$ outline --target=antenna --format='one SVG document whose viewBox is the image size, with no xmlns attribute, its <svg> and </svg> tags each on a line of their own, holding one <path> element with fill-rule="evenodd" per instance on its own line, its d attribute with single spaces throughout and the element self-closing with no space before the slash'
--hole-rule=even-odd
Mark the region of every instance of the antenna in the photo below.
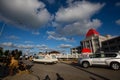
<svg viewBox="0 0 120 80">
<path fill-rule="evenodd" d="M 0 36 L 1 36 L 5 26 L 5 24 L 4 22 L 0 31 Z"/>
</svg>

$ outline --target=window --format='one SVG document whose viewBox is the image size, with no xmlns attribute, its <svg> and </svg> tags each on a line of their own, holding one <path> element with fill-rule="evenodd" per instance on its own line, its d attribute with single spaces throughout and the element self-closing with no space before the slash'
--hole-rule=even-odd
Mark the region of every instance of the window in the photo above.
<svg viewBox="0 0 120 80">
<path fill-rule="evenodd" d="M 109 43 L 110 44 L 114 44 L 116 42 L 114 40 L 110 40 Z"/>
<path fill-rule="evenodd" d="M 107 45 L 107 42 L 103 42 L 103 45 Z"/>
<path fill-rule="evenodd" d="M 105 54 L 105 57 L 116 57 L 118 55 L 116 54 Z"/>
<path fill-rule="evenodd" d="M 100 58 L 101 56 L 101 54 L 94 54 L 93 57 L 96 58 Z"/>
</svg>

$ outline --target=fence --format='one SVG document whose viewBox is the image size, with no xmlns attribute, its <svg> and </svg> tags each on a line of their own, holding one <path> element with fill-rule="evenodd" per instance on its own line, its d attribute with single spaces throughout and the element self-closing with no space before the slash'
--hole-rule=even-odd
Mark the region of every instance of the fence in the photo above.
<svg viewBox="0 0 120 80">
<path fill-rule="evenodd" d="M 81 56 L 81 54 L 63 54 L 65 55 L 61 54 L 56 56 L 58 57 L 57 58 L 61 59 L 64 58 L 69 58 L 67 59 L 74 58 L 80 58 Z"/>
</svg>

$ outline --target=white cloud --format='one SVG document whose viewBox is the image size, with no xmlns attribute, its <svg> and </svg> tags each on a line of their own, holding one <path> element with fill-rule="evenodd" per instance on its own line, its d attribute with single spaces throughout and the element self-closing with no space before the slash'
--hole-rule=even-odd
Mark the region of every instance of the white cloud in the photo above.
<svg viewBox="0 0 120 80">
<path fill-rule="evenodd" d="M 46 45 L 44 44 L 41 45 L 36 45 L 36 49 L 37 48 L 42 52 L 46 52 L 47 51 L 48 52 L 54 50 L 50 48 Z"/>
<path fill-rule="evenodd" d="M 48 38 L 48 39 L 52 39 L 60 41 L 72 42 L 76 41 L 72 38 L 69 39 L 60 35 L 55 33 L 56 32 L 48 31 L 47 30 Z"/>
<path fill-rule="evenodd" d="M 36 48 L 43 49 L 48 48 L 48 46 L 44 44 L 40 45 L 36 45 Z"/>
<path fill-rule="evenodd" d="M 17 48 L 22 49 L 33 49 L 34 47 L 34 45 L 26 44 L 28 45 L 19 44 L 17 47 Z"/>
<path fill-rule="evenodd" d="M 5 43 L 0 43 L 0 46 L 5 47 L 13 48 L 24 49 L 32 49 L 36 47 L 34 45 L 26 44 L 27 45 L 21 44 L 15 44 L 11 42 L 3 42 Z"/>
<path fill-rule="evenodd" d="M 5 47 L 15 47 L 15 45 L 11 42 L 3 42 L 5 43 L 0 43 L 0 46 Z"/>
<path fill-rule="evenodd" d="M 34 42 L 31 41 L 26 41 L 23 43 L 30 44 Z"/>
<path fill-rule="evenodd" d="M 114 5 L 116 6 L 120 6 L 120 2 L 118 2 Z"/>
<path fill-rule="evenodd" d="M 66 4 L 67 2 L 70 6 L 74 0 L 66 0 Z"/>
<path fill-rule="evenodd" d="M 116 19 L 116 24 L 120 25 L 120 19 L 118 19 L 117 21 Z"/>
<path fill-rule="evenodd" d="M 16 40 L 21 39 L 17 36 L 13 35 L 5 37 L 8 39 Z"/>
<path fill-rule="evenodd" d="M 99 3 L 95 4 L 85 1 L 80 1 L 82 2 L 76 2 L 71 5 L 67 8 L 60 8 L 58 12 L 56 14 L 55 18 L 57 22 L 71 22 L 69 23 L 76 21 L 86 19 L 88 19 L 99 10 L 104 6 L 100 4 Z"/>
<path fill-rule="evenodd" d="M 69 48 L 73 46 L 69 44 L 60 44 L 59 48 Z"/>
<path fill-rule="evenodd" d="M 93 28 L 97 29 L 97 28 L 101 26 L 102 23 L 101 22 L 99 19 L 91 19 L 93 15 L 97 13 L 104 5 L 105 4 L 96 3 L 92 3 L 85 1 L 77 1 L 75 2 L 70 4 L 67 8 L 62 7 L 57 11 L 59 12 L 56 12 L 55 18 L 55 22 L 52 24 L 56 27 L 56 31 L 55 33 L 60 35 L 63 36 L 69 36 L 82 35 L 86 33 L 87 30 L 88 32 L 88 29 Z M 70 0 L 71 3 L 72 0 Z"/>
<path fill-rule="evenodd" d="M 45 7 L 45 4 L 37 0 L 0 0 L 0 19 L 8 23 L 12 24 L 19 25 L 20 28 L 29 29 L 36 29 L 44 25 L 49 21 L 51 16 Z"/>
<path fill-rule="evenodd" d="M 48 39 L 50 39 L 61 40 L 65 41 L 68 40 L 64 37 L 60 36 L 54 32 L 48 32 L 50 31 L 47 32 L 49 36 L 48 35 Z"/>
<path fill-rule="evenodd" d="M 89 29 L 94 27 L 95 28 L 99 28 L 97 27 L 101 25 L 101 22 L 97 19 L 93 19 L 93 21 L 86 21 L 82 22 L 82 21 L 72 23 L 72 24 L 65 25 L 64 28 L 59 28 L 58 31 L 60 30 L 59 34 L 60 33 L 62 35 L 67 35 L 65 36 L 71 35 L 69 36 L 80 35 L 85 34 L 88 30 Z"/>
<path fill-rule="evenodd" d="M 33 30 L 32 34 L 37 35 L 41 34 L 37 31 L 36 32 L 34 31 Z"/>
<path fill-rule="evenodd" d="M 55 0 L 48 0 L 46 1 L 50 4 L 54 4 L 55 2 Z"/>
</svg>

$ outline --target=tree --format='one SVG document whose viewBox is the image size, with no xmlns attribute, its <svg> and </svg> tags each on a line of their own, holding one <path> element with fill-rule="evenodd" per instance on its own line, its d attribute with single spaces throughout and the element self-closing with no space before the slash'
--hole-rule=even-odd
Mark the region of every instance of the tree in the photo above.
<svg viewBox="0 0 120 80">
<path fill-rule="evenodd" d="M 19 59 L 22 54 L 22 51 L 15 50 L 15 58 L 18 59 Z"/>
<path fill-rule="evenodd" d="M 4 53 L 5 56 L 8 56 L 9 54 L 9 50 L 6 50 Z"/>
<path fill-rule="evenodd" d="M 3 51 L 4 50 L 0 49 L 0 58 L 3 54 Z"/>
</svg>

